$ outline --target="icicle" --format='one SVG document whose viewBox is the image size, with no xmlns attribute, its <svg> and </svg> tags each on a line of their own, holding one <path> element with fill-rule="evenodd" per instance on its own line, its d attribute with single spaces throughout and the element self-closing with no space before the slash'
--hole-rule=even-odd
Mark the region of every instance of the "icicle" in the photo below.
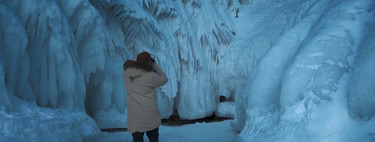
<svg viewBox="0 0 375 142">
<path fill-rule="evenodd" d="M 373 86 L 375 81 L 375 77 L 373 73 L 375 69 L 375 45 L 373 41 L 375 40 L 375 25 L 374 23 L 367 32 L 369 33 L 364 38 L 364 39 L 359 46 L 358 53 L 356 59 L 355 64 L 352 71 L 352 75 L 348 91 L 348 102 L 349 110 L 352 116 L 352 117 L 367 120 L 375 116 L 375 89 Z"/>
</svg>

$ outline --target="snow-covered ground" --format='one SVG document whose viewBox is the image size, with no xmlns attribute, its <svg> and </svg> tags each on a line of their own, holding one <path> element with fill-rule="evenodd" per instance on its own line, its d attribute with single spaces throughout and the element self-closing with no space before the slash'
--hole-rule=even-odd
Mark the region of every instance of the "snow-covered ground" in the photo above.
<svg viewBox="0 0 375 142">
<path fill-rule="evenodd" d="M 232 142 L 236 141 L 238 137 L 238 133 L 232 130 L 230 124 L 232 120 L 224 120 L 226 121 L 217 122 L 188 124 L 187 125 L 175 126 L 161 125 L 159 129 L 159 141 L 162 142 Z M 131 142 L 132 138 L 131 133 L 127 132 L 113 132 L 115 133 L 102 132 L 102 133 L 85 137 L 84 140 L 86 142 Z M 144 137 L 144 141 L 148 141 L 146 134 Z"/>
</svg>

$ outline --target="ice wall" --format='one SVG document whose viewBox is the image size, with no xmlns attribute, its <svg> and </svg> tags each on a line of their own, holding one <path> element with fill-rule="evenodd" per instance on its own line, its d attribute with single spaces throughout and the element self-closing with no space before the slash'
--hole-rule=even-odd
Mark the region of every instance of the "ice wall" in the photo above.
<svg viewBox="0 0 375 142">
<path fill-rule="evenodd" d="M 2 3 L 1 4 L 1 12 L 0 33 L 1 31 L 0 38 L 1 36 L 0 45 L 0 51 L 1 49 L 0 57 L 2 61 L 4 77 L 5 84 L 7 89 L 12 92 L 18 97 L 22 99 L 29 100 L 35 100 L 35 96 L 32 92 L 29 82 L 27 80 L 30 71 L 28 70 L 29 66 L 29 56 L 26 51 L 27 42 L 28 42 L 27 36 L 25 30 L 22 26 L 23 26 L 11 10 L 11 9 Z"/>
<path fill-rule="evenodd" d="M 76 58 L 76 54 L 75 45 L 71 31 L 67 22 L 56 3 L 44 1 L 38 3 L 38 5 L 31 1 L 26 1 L 18 3 L 15 1 L 9 1 L 8 6 L 17 17 L 16 21 L 20 23 L 16 30 L 22 36 L 4 40 L 5 46 L 5 50 L 14 50 L 19 48 L 18 55 L 13 55 L 17 52 L 5 51 L 9 57 L 8 64 L 21 67 L 17 68 L 8 68 L 6 74 L 15 72 L 20 74 L 14 77 L 6 75 L 4 80 L 12 82 L 19 82 L 21 88 L 29 89 L 28 85 L 23 88 L 23 84 L 30 84 L 31 90 L 16 92 L 19 89 L 10 90 L 18 96 L 22 96 L 21 99 L 34 97 L 36 102 L 41 106 L 48 107 L 63 107 L 67 109 L 74 109 L 72 108 L 84 109 L 83 104 L 85 87 L 79 69 Z M 14 40 L 21 40 L 20 45 L 13 44 Z M 10 58 L 19 59 L 14 60 Z M 31 97 L 28 95 L 34 95 Z"/>
<path fill-rule="evenodd" d="M 106 121 L 105 114 L 111 114 L 107 119 L 115 117 L 121 119 L 126 115 L 126 93 L 121 75 L 123 70 L 122 65 L 125 59 L 135 59 L 138 52 L 147 51 L 155 55 L 156 61 L 161 66 L 168 76 L 169 82 L 157 91 L 160 111 L 163 118 L 168 118 L 176 110 L 182 119 L 196 119 L 212 115 L 215 111 L 220 94 L 229 97 L 234 95 L 217 91 L 222 85 L 216 82 L 222 81 L 216 71 L 221 59 L 236 35 L 231 18 L 238 16 L 238 6 L 251 4 L 248 0 L 201 1 L 191 0 L 184 1 L 150 0 L 89 0 L 45 0 L 39 1 L 21 0 L 17 1 L 1 0 L 0 33 L 1 62 L 3 73 L 2 95 L 2 104 L 8 110 L 12 110 L 13 100 L 6 99 L 15 95 L 18 99 L 37 104 L 38 107 L 84 112 L 94 118 L 101 127 L 101 122 Z M 123 121 L 102 127 L 125 127 Z"/>
<path fill-rule="evenodd" d="M 106 25 L 107 19 L 100 15 L 100 11 L 93 6 L 89 1 L 59 1 L 59 3 L 63 8 L 65 14 L 69 20 L 77 45 L 78 62 L 81 68 L 81 71 L 83 75 L 86 86 L 86 98 L 85 103 L 87 112 L 92 116 L 96 114 L 97 111 L 102 110 L 107 110 L 111 108 L 115 108 L 120 112 L 124 112 L 126 99 L 124 92 L 124 86 L 121 75 L 123 69 L 121 67 L 124 58 L 126 57 L 125 52 L 125 47 L 118 38 L 114 37 L 113 29 L 120 28 L 115 26 Z"/>
<path fill-rule="evenodd" d="M 349 86 L 348 95 L 348 100 L 349 108 L 350 112 L 353 117 L 357 117 L 365 120 L 369 120 L 375 116 L 375 95 L 374 97 L 375 91 L 373 86 L 375 79 L 373 72 L 375 69 L 375 61 L 374 57 L 375 53 L 375 26 L 373 22 L 369 23 L 369 27 L 367 34 L 361 42 L 358 48 L 358 52 L 356 56 L 355 63 L 353 67 L 353 72 Z"/>
<path fill-rule="evenodd" d="M 13 109 L 13 105 L 10 100 L 7 93 L 5 88 L 4 77 L 4 73 L 1 65 L 0 68 L 0 100 L 1 98 L 0 103 L 2 104 L 3 110 L 4 111 L 14 110 Z"/>
<path fill-rule="evenodd" d="M 124 127 L 124 118 L 126 114 L 126 93 L 122 79 L 122 63 L 127 59 L 134 60 L 138 52 L 147 51 L 155 55 L 156 61 L 168 76 L 169 82 L 157 90 L 159 108 L 163 118 L 168 118 L 176 110 L 182 119 L 196 119 L 212 115 L 217 110 L 219 95 L 236 102 L 236 118 L 235 128 L 241 131 L 240 137 L 245 141 L 371 141 L 374 133 L 374 91 L 372 85 L 375 77 L 370 73 L 374 70 L 373 48 L 374 33 L 374 0 L 354 1 L 349 0 L 335 1 L 305 0 L 271 0 L 267 1 L 255 0 L 213 0 L 209 1 L 187 0 L 178 1 L 162 0 L 28 0 L 0 0 L 0 118 L 12 125 L 18 123 L 12 119 L 21 121 L 23 126 L 32 125 L 32 129 L 39 129 L 38 125 L 42 123 L 37 117 L 47 116 L 52 123 L 44 127 L 64 126 L 64 135 L 69 130 L 86 126 L 92 131 L 88 133 L 75 131 L 71 137 L 83 136 L 96 132 L 97 128 L 84 113 L 89 114 L 102 127 Z M 13 133 L 28 133 L 17 126 L 17 129 L 9 129 L 7 138 L 11 138 Z M 89 119 L 87 125 L 75 125 Z M 220 111 L 221 116 L 231 114 Z M 63 117 L 59 111 L 64 112 L 68 117 Z M 109 122 L 110 118 L 119 122 Z M 62 121 L 53 121 L 54 117 Z M 72 119 L 78 115 L 80 119 Z M 33 135 L 25 135 L 26 139 Z"/>
<path fill-rule="evenodd" d="M 237 125 L 234 125 L 236 129 L 242 130 L 240 135 L 243 141 L 371 141 L 373 129 L 365 126 L 374 126 L 373 121 L 357 121 L 353 118 L 359 117 L 368 120 L 374 115 L 372 99 L 374 95 L 369 87 L 366 87 L 367 82 L 359 78 L 367 78 L 369 82 L 373 82 L 372 75 L 368 72 L 373 69 L 371 54 L 372 45 L 368 42 L 373 36 L 371 32 L 375 20 L 374 13 L 374 1 L 316 1 L 286 1 L 282 2 L 268 1 L 255 1 L 252 6 L 254 9 L 268 5 L 269 10 L 259 11 L 248 9 L 249 15 L 263 15 L 251 20 L 268 22 L 261 25 L 248 26 L 256 32 L 260 29 L 264 32 L 273 32 L 277 37 L 269 36 L 265 44 L 256 44 L 250 45 L 251 51 L 256 53 L 254 48 L 263 48 L 267 51 L 256 55 L 259 57 L 251 71 L 243 89 L 237 93 Z M 259 39 L 255 37 L 246 41 L 238 41 L 238 45 L 246 43 L 254 43 Z M 276 26 L 282 31 L 271 31 L 263 28 Z M 255 59 L 249 59 L 249 63 Z M 349 112 L 354 115 L 349 116 Z M 365 55 L 363 51 L 367 51 Z"/>
<path fill-rule="evenodd" d="M 120 27 L 123 34 L 124 43 L 127 49 L 126 51 L 127 59 L 134 59 L 136 54 L 144 50 L 156 55 L 156 60 L 164 70 L 168 76 L 169 82 L 158 90 L 158 105 L 163 118 L 167 118 L 176 110 L 181 118 L 186 119 L 193 119 L 205 117 L 213 114 L 216 109 L 218 98 L 216 89 L 218 85 L 214 71 L 222 53 L 233 40 L 234 32 L 233 25 L 230 20 L 231 15 L 239 1 L 224 1 L 220 2 L 214 1 L 156 1 L 150 0 L 138 1 L 113 1 L 91 1 L 97 9 L 102 9 L 106 15 L 107 19 L 112 18 Z M 207 23 L 203 25 L 199 23 Z"/>
</svg>

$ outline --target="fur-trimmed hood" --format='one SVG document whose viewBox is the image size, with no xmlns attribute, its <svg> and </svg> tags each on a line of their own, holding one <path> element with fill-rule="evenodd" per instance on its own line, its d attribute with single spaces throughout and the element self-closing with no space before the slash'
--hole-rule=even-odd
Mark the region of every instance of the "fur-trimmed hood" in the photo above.
<svg viewBox="0 0 375 142">
<path fill-rule="evenodd" d="M 130 77 L 131 82 L 132 81 L 136 78 L 140 77 L 141 76 L 145 73 L 151 71 L 152 71 L 152 64 L 150 64 L 140 63 L 133 60 L 128 60 L 124 63 L 123 67 L 125 71 L 125 75 L 126 73 L 128 77 Z"/>
<path fill-rule="evenodd" d="M 124 70 L 127 70 L 125 69 L 133 67 L 135 68 L 142 69 L 148 72 L 149 71 L 153 71 L 153 67 L 152 64 L 143 63 L 134 61 L 135 60 L 126 60 L 123 66 Z"/>
</svg>

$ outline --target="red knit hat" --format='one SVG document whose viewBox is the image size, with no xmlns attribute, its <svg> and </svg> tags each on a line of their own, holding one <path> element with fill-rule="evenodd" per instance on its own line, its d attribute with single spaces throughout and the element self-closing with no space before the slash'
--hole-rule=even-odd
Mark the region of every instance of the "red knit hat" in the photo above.
<svg viewBox="0 0 375 142">
<path fill-rule="evenodd" d="M 139 53 L 137 56 L 136 60 L 137 62 L 146 63 L 150 63 L 151 59 L 151 55 L 147 52 L 141 52 L 143 53 Z"/>
</svg>

